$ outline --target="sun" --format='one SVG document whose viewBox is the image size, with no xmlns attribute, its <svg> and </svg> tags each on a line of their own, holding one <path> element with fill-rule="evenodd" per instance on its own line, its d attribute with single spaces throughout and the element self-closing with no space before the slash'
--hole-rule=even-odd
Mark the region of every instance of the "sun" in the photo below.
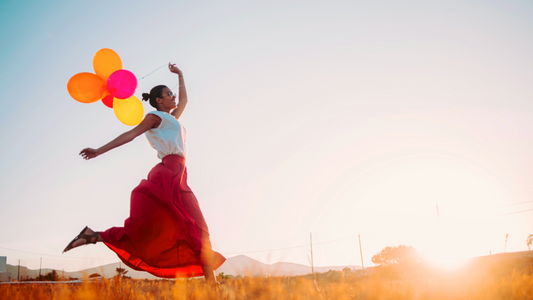
<svg viewBox="0 0 533 300">
<path fill-rule="evenodd" d="M 451 219 L 439 222 L 432 230 L 432 234 L 430 238 L 426 239 L 424 243 L 420 245 L 420 249 L 432 266 L 442 270 L 457 270 L 464 266 L 472 257 L 486 255 L 490 254 L 480 252 L 479 247 L 484 237 L 480 234 L 482 227 L 486 227 L 489 225 L 471 220 L 465 220 Z"/>
<path fill-rule="evenodd" d="M 457 257 L 450 257 L 436 256 L 432 258 L 431 258 L 429 262 L 430 262 L 431 266 L 435 267 L 436 269 L 448 271 L 454 271 L 460 269 L 467 264 L 468 260 L 467 258 Z"/>
</svg>

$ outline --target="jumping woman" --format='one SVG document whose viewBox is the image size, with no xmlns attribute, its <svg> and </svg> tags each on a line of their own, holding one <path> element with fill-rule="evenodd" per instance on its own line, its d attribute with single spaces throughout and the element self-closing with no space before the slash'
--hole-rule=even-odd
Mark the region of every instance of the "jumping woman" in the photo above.
<svg viewBox="0 0 533 300">
<path fill-rule="evenodd" d="M 147 272 L 159 277 L 167 278 L 204 276 L 208 285 L 218 285 L 213 272 L 226 260 L 221 254 L 213 251 L 210 242 L 208 228 L 196 198 L 187 183 L 187 173 L 185 165 L 185 148 L 186 130 L 178 121 L 183 113 L 188 101 L 182 71 L 169 62 L 169 70 L 179 76 L 179 96 L 176 104 L 176 95 L 165 85 L 154 86 L 149 93 L 143 93 L 142 98 L 157 110 L 148 113 L 142 122 L 131 130 L 122 134 L 107 144 L 97 149 L 85 148 L 79 153 L 86 161 L 131 141 L 138 136 L 144 133 L 152 147 L 156 149 L 158 156 L 162 161 L 153 168 L 148 175 L 147 180 L 143 180 L 131 193 L 130 217 L 124 221 L 124 227 L 114 227 L 102 232 L 95 232 L 86 226 L 66 247 L 63 252 L 84 245 L 102 242 L 118 255 L 121 260 L 132 269 Z"/>
</svg>

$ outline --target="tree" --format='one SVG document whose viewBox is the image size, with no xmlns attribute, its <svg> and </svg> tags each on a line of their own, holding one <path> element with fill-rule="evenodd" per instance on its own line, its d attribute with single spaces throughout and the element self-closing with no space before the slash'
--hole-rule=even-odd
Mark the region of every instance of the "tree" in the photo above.
<svg viewBox="0 0 533 300">
<path fill-rule="evenodd" d="M 126 269 L 119 267 L 116 268 L 116 273 L 117 273 L 116 277 L 127 278 L 126 273 L 128 273 L 128 269 L 127 271 Z"/>
<path fill-rule="evenodd" d="M 56 281 L 60 278 L 55 270 L 53 270 L 44 275 L 38 276 L 38 280 L 41 281 Z"/>
<path fill-rule="evenodd" d="M 526 242 L 527 242 L 528 251 L 529 250 L 531 250 L 531 247 L 533 243 L 533 234 L 530 234 L 527 238 Z"/>
<path fill-rule="evenodd" d="M 378 253 L 371 258 L 372 262 L 376 264 L 377 266 L 375 270 L 378 275 L 386 278 L 393 279 L 401 278 L 407 275 L 421 277 L 419 276 L 424 276 L 424 272 L 426 271 L 426 267 L 423 263 L 423 256 L 414 247 L 410 246 L 400 245 L 401 246 L 391 247 L 389 246 L 384 248 Z"/>
<path fill-rule="evenodd" d="M 372 262 L 379 266 L 387 266 L 408 264 L 417 263 L 422 261 L 422 257 L 418 250 L 411 246 L 400 245 L 393 247 L 388 246 L 384 248 L 378 253 L 371 258 Z"/>
<path fill-rule="evenodd" d="M 229 278 L 230 277 L 229 275 L 225 275 L 224 272 L 220 272 L 216 277 L 217 277 L 217 280 L 224 280 Z"/>
</svg>

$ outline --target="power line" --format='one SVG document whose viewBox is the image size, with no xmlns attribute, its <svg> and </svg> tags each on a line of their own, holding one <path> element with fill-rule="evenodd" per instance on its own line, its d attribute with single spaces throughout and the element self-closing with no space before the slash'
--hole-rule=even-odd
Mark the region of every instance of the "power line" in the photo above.
<svg viewBox="0 0 533 300">
<path fill-rule="evenodd" d="M 496 196 L 496 198 L 503 198 L 522 197 L 527 196 L 532 194 L 533 192 L 533 188 L 530 188 L 521 190 L 515 191 L 510 191 L 504 192 L 500 195 Z"/>
<path fill-rule="evenodd" d="M 54 255 L 25 251 L 13 249 L 2 247 L 0 249 L 8 250 L 18 252 L 32 254 L 39 255 L 47 257 L 57 257 L 65 259 L 85 259 L 83 260 L 92 259 L 117 259 L 115 258 L 109 258 L 101 257 L 97 258 L 77 257 L 70 257 Z M 303 245 L 272 249 L 252 251 L 236 252 L 220 252 L 226 254 L 235 254 L 254 253 L 267 252 L 276 251 L 300 248 L 307 247 L 310 245 L 307 244 Z M 352 236 L 333 240 L 316 243 L 313 245 L 318 245 L 331 243 L 345 240 L 352 239 L 358 237 L 357 234 L 356 236 Z"/>
<path fill-rule="evenodd" d="M 310 245 L 307 244 L 303 245 L 295 246 L 282 248 L 263 250 L 252 251 L 240 252 L 222 252 L 220 253 L 227 254 L 235 254 L 254 253 L 267 252 L 283 250 L 299 248 L 307 247 Z M 357 234 L 356 236 L 352 236 L 344 238 L 333 240 L 317 243 L 313 243 L 313 245 L 325 244 L 330 243 L 351 239 L 358 237 Z"/>
<path fill-rule="evenodd" d="M 117 259 L 115 258 L 110 258 L 100 257 L 96 258 L 78 257 L 70 257 L 54 255 L 32 252 L 25 251 L 13 249 L 2 247 L 0 249 L 3 249 L 17 252 L 26 253 L 45 256 L 50 257 L 58 257 L 64 259 L 81 259 L 85 260 L 90 259 Z M 226 254 L 243 254 L 256 253 L 277 251 L 293 249 L 307 247 L 310 245 L 304 244 L 306 245 L 301 245 L 289 247 L 271 249 L 251 251 L 231 252 L 220 252 Z M 356 238 L 360 236 L 358 235 L 327 241 L 316 243 L 314 245 L 326 244 Z M 508 215 L 516 214 L 529 211 L 533 211 L 533 209 L 524 210 L 513 212 L 492 216 L 493 217 L 498 217 Z M 521 204 L 533 202 L 532 200 L 524 202 L 506 205 L 501 206 L 501 207 Z M 378 212 L 374 210 L 374 213 L 394 213 L 396 212 L 384 211 Z"/>
<path fill-rule="evenodd" d="M 533 203 L 533 201 L 524 201 L 526 202 L 522 202 L 509 204 L 499 206 L 491 207 L 494 208 L 499 208 L 504 207 L 517 205 L 529 203 Z"/>
<path fill-rule="evenodd" d="M 1 247 L 0 248 L 1 249 L 3 249 L 18 252 L 31 254 L 40 255 L 48 257 L 56 257 L 70 259 L 85 259 L 83 260 L 90 259 L 117 259 L 115 258 L 101 258 L 103 257 L 97 258 L 75 257 L 69 257 L 53 255 L 46 254 L 19 250 Z M 262 250 L 253 251 L 237 252 L 221 252 L 224 254 L 235 254 L 254 253 L 267 252 L 276 251 L 299 248 L 308 247 L 309 245 L 305 244 L 307 245 L 303 245 L 288 247 L 274 249 Z M 322 244 L 330 243 L 354 238 L 355 237 L 347 237 L 349 238 L 344 238 L 340 239 L 317 243 L 314 243 L 315 245 Z"/>
<path fill-rule="evenodd" d="M 283 250 L 299 248 L 306 247 L 310 246 L 308 245 L 299 245 L 301 246 L 297 246 L 281 248 L 265 250 L 252 251 L 240 252 L 222 252 L 220 253 L 227 254 L 236 254 L 251 253 L 255 253 L 266 252 Z"/>
<path fill-rule="evenodd" d="M 525 193 L 527 194 L 511 196 L 501 197 L 495 197 L 495 199 L 505 200 L 512 199 L 517 199 L 514 201 L 524 200 L 528 200 L 532 198 L 533 198 L 533 193 Z M 521 203 L 521 202 L 519 203 L 512 203 L 508 205 L 522 204 Z M 501 206 L 496 206 L 494 207 L 491 208 L 499 207 Z M 502 206 L 506 206 L 507 205 L 502 205 Z"/>
<path fill-rule="evenodd" d="M 513 212 L 507 213 L 493 216 L 493 217 L 497 217 L 509 215 L 516 214 L 529 211 L 533 211 L 533 209 L 526 209 L 528 210 L 524 210 Z"/>
<path fill-rule="evenodd" d="M 57 257 L 65 259 L 117 259 L 115 258 L 96 258 L 78 257 L 70 257 L 64 256 L 52 255 L 48 254 L 31 252 L 13 249 L 2 247 L 0 247 L 0 249 L 8 250 L 18 252 L 32 254 L 39 255 L 47 257 Z"/>
<path fill-rule="evenodd" d="M 494 197 L 496 198 L 494 199 L 510 199 L 521 200 L 525 200 L 533 198 L 533 191 L 531 189 L 515 192 L 509 192 L 506 194 Z M 528 201 L 520 202 L 501 205 L 488 207 L 482 207 L 483 210 L 487 210 L 516 205 L 524 204 L 533 202 L 532 199 Z"/>
</svg>

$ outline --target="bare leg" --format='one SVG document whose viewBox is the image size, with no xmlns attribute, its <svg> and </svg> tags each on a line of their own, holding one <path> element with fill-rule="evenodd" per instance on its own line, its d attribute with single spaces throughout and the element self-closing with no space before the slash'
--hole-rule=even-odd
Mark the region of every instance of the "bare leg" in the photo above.
<svg viewBox="0 0 533 300">
<path fill-rule="evenodd" d="M 105 242 L 105 241 L 100 234 L 100 232 L 97 233 L 99 233 L 98 236 L 97 242 Z"/>
<path fill-rule="evenodd" d="M 215 276 L 214 271 L 212 266 L 202 266 L 202 267 L 207 285 L 217 285 L 218 283 Z"/>
</svg>

